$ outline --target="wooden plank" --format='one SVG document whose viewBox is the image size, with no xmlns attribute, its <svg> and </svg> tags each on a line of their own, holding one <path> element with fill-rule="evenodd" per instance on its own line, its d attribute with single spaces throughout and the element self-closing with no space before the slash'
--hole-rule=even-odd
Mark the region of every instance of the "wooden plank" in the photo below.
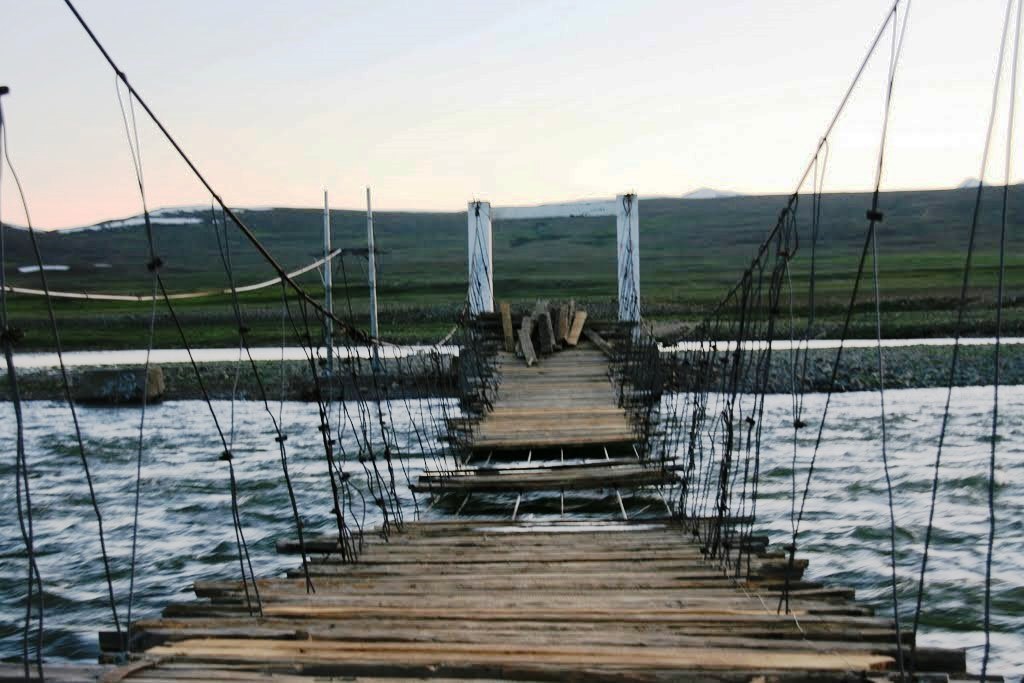
<svg viewBox="0 0 1024 683">
<path fill-rule="evenodd" d="M 555 351 L 556 345 L 555 333 L 553 327 L 550 313 L 547 309 L 546 305 L 539 305 L 533 316 L 537 330 L 537 338 L 538 342 L 537 351 L 542 355 L 550 355 Z"/>
<path fill-rule="evenodd" d="M 570 330 L 569 307 L 568 303 L 561 303 L 558 308 L 558 328 L 556 334 L 556 341 L 560 343 L 564 343 L 568 335 Z"/>
<path fill-rule="evenodd" d="M 760 650 L 756 652 L 733 648 L 629 648 L 618 646 L 595 646 L 583 647 L 534 645 L 526 646 L 465 643 L 369 643 L 260 639 L 257 646 L 249 639 L 213 638 L 187 640 L 153 648 L 148 652 L 153 656 L 197 659 L 213 661 L 282 662 L 333 662 L 366 663 L 385 661 L 396 667 L 420 665 L 442 668 L 453 663 L 498 664 L 505 665 L 544 663 L 568 666 L 627 665 L 632 669 L 683 668 L 700 670 L 759 669 L 829 671 L 869 671 L 890 669 L 894 660 L 887 656 L 849 652 L 840 654 L 795 652 L 787 650 Z"/>
<path fill-rule="evenodd" d="M 505 350 L 511 353 L 515 351 L 515 338 L 513 332 L 510 303 L 501 301 L 499 305 L 501 318 Z"/>
<path fill-rule="evenodd" d="M 584 336 L 607 356 L 610 358 L 614 358 L 614 348 L 597 332 L 589 327 L 583 330 Z"/>
<path fill-rule="evenodd" d="M 636 466 L 601 468 L 574 468 L 568 467 L 555 471 L 517 473 L 513 470 L 490 473 L 478 471 L 470 475 L 422 474 L 410 488 L 415 491 L 525 491 L 596 489 L 666 484 L 672 480 L 672 474 L 659 469 Z"/>
<path fill-rule="evenodd" d="M 88 681 L 97 681 L 113 671 L 113 667 L 97 665 L 83 665 L 43 662 L 43 673 L 45 680 L 55 683 L 66 683 Z M 0 662 L 0 681 L 25 681 L 23 663 Z M 34 662 L 30 666 L 31 681 L 38 681 L 36 668 Z"/>
<path fill-rule="evenodd" d="M 534 365 L 537 361 L 537 357 L 531 337 L 533 325 L 532 319 L 528 316 L 524 316 L 518 335 L 519 339 L 520 347 L 523 353 L 527 367 Z"/>
<path fill-rule="evenodd" d="M 571 346 L 576 346 L 584 329 L 587 318 L 587 312 L 584 310 L 577 310 L 574 316 L 570 330 L 566 337 L 566 343 Z"/>
</svg>

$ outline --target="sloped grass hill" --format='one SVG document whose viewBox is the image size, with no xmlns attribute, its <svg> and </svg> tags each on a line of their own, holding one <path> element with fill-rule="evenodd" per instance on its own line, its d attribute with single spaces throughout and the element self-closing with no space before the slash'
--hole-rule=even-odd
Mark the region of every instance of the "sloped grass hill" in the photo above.
<svg viewBox="0 0 1024 683">
<path fill-rule="evenodd" d="M 787 201 L 782 196 L 741 196 L 705 199 L 640 199 L 641 291 L 648 317 L 696 320 L 734 284 Z M 886 217 L 877 230 L 885 307 L 899 312 L 910 331 L 940 333 L 948 327 L 959 287 L 976 191 L 967 189 L 886 193 L 880 201 Z M 391 323 L 397 332 L 426 335 L 452 318 L 466 296 L 466 213 L 390 212 L 375 212 L 382 323 Z M 609 216 L 494 221 L 495 297 L 524 303 L 539 297 L 569 297 L 608 304 L 615 298 L 615 220 Z M 147 246 L 142 220 L 129 219 L 77 230 L 38 233 L 46 264 L 69 266 L 67 271 L 46 273 L 51 289 L 146 293 L 149 289 Z M 864 237 L 870 194 L 825 194 L 815 252 L 816 312 L 827 329 L 845 306 Z M 167 209 L 157 212 L 154 234 L 168 288 L 176 292 L 227 285 L 210 209 Z M 322 247 L 322 212 L 317 209 L 240 209 L 241 216 L 286 269 L 295 269 L 319 257 Z M 984 192 L 973 281 L 975 323 L 985 327 L 984 303 L 994 298 L 1001 188 L 988 189 Z M 807 282 L 811 261 L 811 200 L 805 195 L 798 206 L 799 257 L 792 264 L 793 310 L 800 317 L 807 312 Z M 1011 188 L 1007 258 L 1009 300 L 1015 305 L 1024 264 L 1020 186 Z M 339 308 L 345 305 L 345 281 L 357 316 L 364 313 L 366 258 L 351 254 L 334 268 Z M 236 231 L 230 230 L 230 255 L 238 285 L 272 278 L 273 272 Z M 25 231 L 7 230 L 8 282 L 37 288 L 39 274 L 18 272 L 17 267 L 35 263 Z M 338 248 L 365 249 L 365 213 L 332 210 L 333 241 Z M 59 313 L 66 318 L 92 313 L 133 318 L 149 310 L 145 304 L 68 303 L 59 304 Z M 200 310 L 212 322 L 230 314 L 226 297 L 179 304 L 184 312 Z M 245 298 L 255 310 L 279 307 L 280 290 L 272 288 Z M 28 319 L 42 312 L 40 301 L 14 295 L 15 310 Z M 318 275 L 313 271 L 301 281 L 318 291 Z M 867 308 L 870 286 L 861 298 Z"/>
</svg>

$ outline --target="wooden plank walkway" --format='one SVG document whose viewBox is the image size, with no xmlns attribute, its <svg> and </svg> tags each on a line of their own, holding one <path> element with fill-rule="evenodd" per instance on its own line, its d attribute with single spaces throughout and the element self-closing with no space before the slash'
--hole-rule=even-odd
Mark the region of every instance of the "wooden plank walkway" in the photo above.
<svg viewBox="0 0 1024 683">
<path fill-rule="evenodd" d="M 785 560 L 773 555 L 753 559 L 750 579 L 737 582 L 706 561 L 676 522 L 616 523 L 557 522 L 527 523 L 455 520 L 412 523 L 389 541 L 372 541 L 357 565 L 343 564 L 331 554 L 314 563 L 315 594 L 307 594 L 302 578 L 261 579 L 262 618 L 247 615 L 242 586 L 234 580 L 196 583 L 197 601 L 168 605 L 163 619 L 135 622 L 133 644 L 146 651 L 122 679 L 144 683 L 187 680 L 291 680 L 306 676 L 358 676 L 370 681 L 399 678 L 553 680 L 749 680 L 761 675 L 770 680 L 855 680 L 894 668 L 894 623 L 851 601 L 852 590 L 823 588 L 792 575 L 791 615 L 776 613 Z"/>
<path fill-rule="evenodd" d="M 533 467 L 513 467 L 468 469 L 422 474 L 413 490 L 437 494 L 453 492 L 514 492 L 576 490 L 669 485 L 675 480 L 672 471 L 665 468 L 645 466 L 636 461 L 609 460 L 590 463 Z"/>
<path fill-rule="evenodd" d="M 567 447 L 583 445 L 619 445 L 632 443 L 634 434 L 626 412 L 618 406 L 614 388 L 609 380 L 608 357 L 587 343 L 541 359 L 536 365 L 529 367 L 513 354 L 500 350 L 496 356 L 496 371 L 500 376 L 496 397 L 492 402 L 493 409 L 484 416 L 475 427 L 472 437 L 473 451 L 515 450 L 525 453 L 532 449 Z"/>
<path fill-rule="evenodd" d="M 628 414 L 618 405 L 606 355 L 586 341 L 575 348 L 545 355 L 532 368 L 505 350 L 497 350 L 498 386 L 489 412 L 469 425 L 464 418 L 447 421 L 452 430 L 469 430 L 468 455 L 475 467 L 421 473 L 413 488 L 440 496 L 455 492 L 462 501 L 454 518 L 408 523 L 385 539 L 372 536 L 355 564 L 343 563 L 337 538 L 304 538 L 313 592 L 307 591 L 306 572 L 300 567 L 258 582 L 261 610 L 255 615 L 248 601 L 253 591 L 237 581 L 202 581 L 193 585 L 197 600 L 168 604 L 161 618 L 133 623 L 131 645 L 139 659 L 110 677 L 144 683 L 208 680 L 296 681 L 311 677 L 351 680 L 686 681 L 760 681 L 883 680 L 893 675 L 897 654 L 907 652 L 911 634 L 896 634 L 893 621 L 854 601 L 853 590 L 804 581 L 805 561 L 767 550 L 767 538 L 745 535 L 734 540 L 745 552 L 741 578 L 708 561 L 693 534 L 703 520 L 646 519 L 621 522 L 569 520 L 515 521 L 524 492 L 532 499 L 561 496 L 559 509 L 564 515 L 566 491 L 614 489 L 619 514 L 628 517 L 620 488 L 663 487 L 675 481 L 675 461 L 642 462 Z M 516 493 L 511 521 L 457 517 L 475 494 Z M 918 671 L 964 671 L 964 652 L 918 648 Z M 280 553 L 299 553 L 298 541 L 284 538 L 276 546 Z M 500 349 L 509 343 L 509 320 L 501 324 Z M 785 589 L 790 611 L 778 610 Z"/>
</svg>

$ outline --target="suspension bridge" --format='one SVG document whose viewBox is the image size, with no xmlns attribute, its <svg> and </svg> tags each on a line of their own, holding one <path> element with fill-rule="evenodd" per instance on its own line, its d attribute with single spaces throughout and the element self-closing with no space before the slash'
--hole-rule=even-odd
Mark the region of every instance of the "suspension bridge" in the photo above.
<svg viewBox="0 0 1024 683">
<path fill-rule="evenodd" d="M 151 290 L 129 301 L 148 305 L 149 349 L 159 306 L 166 312 L 190 360 L 216 435 L 208 463 L 223 472 L 238 576 L 195 581 L 192 598 L 170 601 L 159 616 L 134 614 L 139 505 L 147 452 L 146 391 L 141 391 L 130 553 L 115 558 L 66 368 L 53 299 L 101 300 L 116 295 L 52 290 L 30 220 L 39 284 L 29 289 L 0 282 L 3 351 L 16 426 L 15 490 L 26 577 L 21 662 L 0 667 L 0 676 L 29 679 L 130 681 L 355 679 L 586 680 L 879 680 L 966 676 L 965 651 L 918 644 L 935 510 L 934 493 L 912 607 L 897 585 L 897 536 L 889 483 L 892 610 L 879 615 L 848 588 L 806 579 L 807 560 L 800 557 L 801 525 L 830 405 L 816 418 L 803 412 L 799 378 L 793 377 L 793 446 L 810 450 L 806 480 L 792 484 L 792 535 L 772 540 L 758 531 L 758 489 L 766 388 L 775 340 L 784 324 L 791 332 L 792 367 L 799 369 L 811 326 L 801 334 L 784 307 L 792 260 L 809 251 L 813 284 L 830 136 L 870 61 L 891 41 L 874 201 L 864 209 L 864 244 L 848 303 L 842 340 L 869 279 L 879 319 L 876 228 L 885 218 L 880 189 L 890 100 L 908 15 L 901 0 L 891 6 L 793 193 L 733 287 L 695 332 L 672 371 L 686 375 L 667 392 L 662 349 L 641 314 L 640 199 L 626 192 L 597 210 L 616 220 L 617 315 L 604 320 L 570 299 L 511 306 L 495 292 L 491 226 L 510 215 L 478 199 L 467 204 L 468 297 L 452 332 L 428 352 L 437 361 L 457 347 L 458 373 L 447 386 L 420 387 L 430 401 L 411 401 L 371 365 L 369 381 L 345 381 L 344 358 L 375 358 L 382 346 L 374 312 L 368 332 L 298 283 L 297 275 L 329 264 L 340 251 L 325 243 L 323 260 L 288 272 L 237 212 L 232 211 L 125 75 L 70 0 L 64 1 L 112 68 L 145 218 L 148 251 L 138 259 Z M 6 302 L 13 296 L 36 296 L 48 308 L 77 460 L 96 524 L 110 623 L 97 625 L 102 663 L 96 667 L 44 663 L 46 577 L 40 569 L 31 493 L 38 485 L 26 447 L 16 359 L 20 332 Z M 246 537 L 245 506 L 238 475 L 247 454 L 236 446 L 235 399 L 228 419 L 209 399 L 190 333 L 175 311 L 183 297 L 230 296 L 240 354 L 236 370 L 254 375 L 266 421 L 263 437 L 278 455 L 293 533 L 277 541 L 276 552 L 296 558 L 286 575 L 261 575 Z M 224 288 L 182 293 L 169 288 L 150 221 L 137 121 L 150 120 L 209 194 L 225 280 Z M 304 348 L 322 464 L 322 486 L 332 502 L 325 524 L 309 524 L 305 491 L 292 483 L 290 433 L 268 390 L 273 379 L 253 358 L 243 297 L 253 287 L 279 289 L 283 340 Z M 264 260 L 271 278 L 254 285 L 237 285 L 228 234 L 240 234 Z M 1004 69 L 1015 84 L 1021 5 L 1008 1 L 993 109 Z M 990 121 L 974 213 L 964 218 L 974 242 L 994 125 Z M 987 547 L 983 679 L 987 674 L 993 521 Z M 4 159 L 28 217 L 27 201 L 8 154 L 6 122 L 0 109 Z M 971 252 L 967 253 L 958 326 L 968 304 Z M 998 388 L 994 400 L 989 477 L 994 481 Z M 392 360 L 392 372 L 423 378 L 400 355 Z M 1006 233 L 1009 168 L 1002 184 L 1001 232 Z M 888 481 L 883 390 L 881 468 Z M 940 486 L 941 438 L 932 488 Z M 956 371 L 959 332 L 950 370 L 950 392 Z M 833 383 L 844 352 L 840 342 L 832 370 Z M 1012 144 L 1012 96 L 1006 145 Z M 1004 301 L 1000 271 L 997 319 Z M 994 387 L 999 387 L 997 333 Z"/>
</svg>

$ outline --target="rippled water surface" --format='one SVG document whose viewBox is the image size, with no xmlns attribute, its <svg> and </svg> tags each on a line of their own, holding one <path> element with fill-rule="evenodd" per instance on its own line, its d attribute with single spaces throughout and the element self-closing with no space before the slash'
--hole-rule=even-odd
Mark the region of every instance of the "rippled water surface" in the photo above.
<svg viewBox="0 0 1024 683">
<path fill-rule="evenodd" d="M 188 599 L 194 579 L 238 576 L 226 468 L 217 458 L 222 450 L 206 405 L 196 400 L 153 405 L 147 410 L 134 616 L 154 616 L 170 600 Z M 890 615 L 889 516 L 881 457 L 878 394 L 851 393 L 834 396 L 798 543 L 800 556 L 810 559 L 808 578 L 857 587 L 859 597 Z M 35 401 L 25 405 L 35 535 L 46 593 L 46 657 L 53 659 L 92 659 L 97 655 L 96 630 L 112 628 L 96 530 L 66 406 Z M 992 388 L 966 388 L 955 391 L 945 454 L 925 604 L 923 644 L 967 646 L 973 670 L 980 664 L 987 509 Z M 1024 670 L 1024 387 L 1003 387 L 996 481 L 997 534 L 992 575 L 993 671 L 1010 674 Z M 887 391 L 888 446 L 895 500 L 902 614 L 908 619 L 930 494 L 932 467 L 945 389 Z M 276 555 L 273 542 L 294 532 L 271 422 L 260 403 L 235 404 L 235 453 L 243 521 L 258 575 L 274 574 L 296 564 L 296 557 Z M 139 410 L 81 408 L 80 417 L 113 559 L 119 616 L 125 618 Z M 14 498 L 14 419 L 10 403 L 0 405 L 0 658 L 20 657 L 26 569 Z M 767 401 L 757 528 L 778 543 L 789 541 L 793 474 L 802 490 L 811 442 L 801 441 L 794 469 L 790 397 L 772 395 Z M 287 430 L 291 472 L 307 529 L 329 531 L 331 502 L 314 404 L 285 403 L 282 417 Z M 426 405 L 412 400 L 393 409 L 399 427 Z M 807 395 L 804 415 L 820 414 L 825 396 Z M 229 402 L 214 403 L 223 425 L 231 424 Z M 425 465 L 421 458 L 401 461 L 413 474 Z M 419 451 L 411 432 L 403 452 Z M 627 510 L 642 513 L 639 502 L 627 498 Z M 403 487 L 409 516 L 414 515 L 411 494 Z M 349 465 L 358 484 L 362 475 L 358 465 Z M 356 447 L 350 438 L 342 443 L 351 453 Z M 372 526 L 381 520 L 370 515 L 364 522 Z M 499 497 L 493 509 L 506 509 Z"/>
</svg>

